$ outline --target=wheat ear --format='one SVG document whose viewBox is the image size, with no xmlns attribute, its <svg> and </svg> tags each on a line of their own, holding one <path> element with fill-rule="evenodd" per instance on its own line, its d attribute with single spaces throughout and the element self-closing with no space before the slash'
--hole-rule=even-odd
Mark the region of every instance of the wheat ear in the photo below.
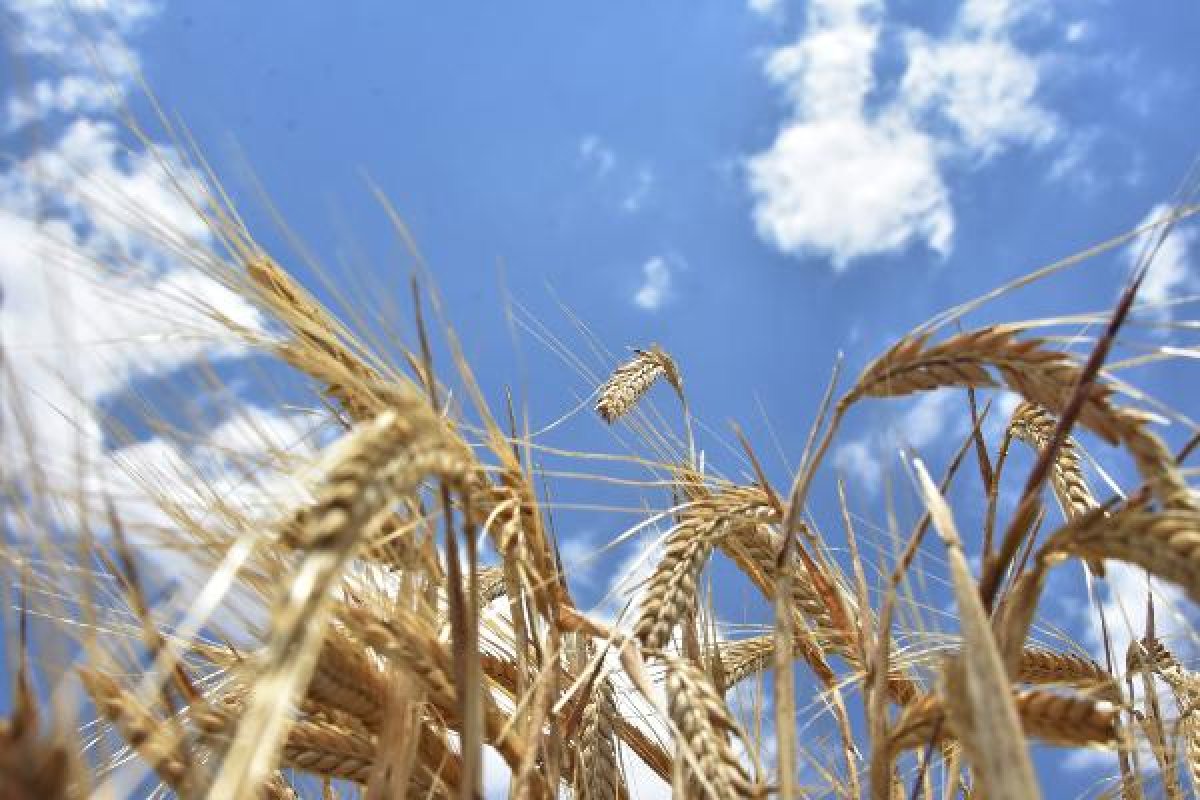
<svg viewBox="0 0 1200 800">
<path fill-rule="evenodd" d="M 664 378 L 678 393 L 682 394 L 682 380 L 678 369 L 672 358 L 658 345 L 653 345 L 647 350 L 634 349 L 634 358 L 618 367 L 600 389 L 595 409 L 604 420 L 611 424 L 630 412 L 642 397 L 659 378 Z"/>
<path fill-rule="evenodd" d="M 1200 518 L 1193 512 L 1182 511 L 1148 512 L 1135 506 L 1109 516 L 1093 513 L 1059 531 L 1045 544 L 1043 558 L 1052 558 L 1054 554 L 1068 554 L 1085 558 L 1119 560 L 1138 565 L 1156 576 L 1177 584 L 1195 601 L 1200 602 Z"/>
<path fill-rule="evenodd" d="M 688 794 L 718 800 L 760 796 L 762 788 L 752 782 L 732 746 L 732 740 L 744 738 L 724 701 L 701 669 L 693 664 L 674 657 L 667 657 L 665 685 L 669 716 L 674 726 L 678 752 L 677 763 L 684 766 L 683 772 Z M 676 792 L 683 791 L 683 787 L 677 785 Z"/>
<path fill-rule="evenodd" d="M 1084 696 L 1074 696 L 1038 689 L 1014 691 L 1013 700 L 1024 733 L 1047 744 L 1064 747 L 1111 747 L 1116 745 L 1116 723 L 1119 711 L 1113 703 Z M 938 744 L 957 737 L 952 716 L 947 714 L 944 701 L 936 695 L 922 695 L 905 706 L 890 730 L 888 741 L 894 752 L 925 747 L 932 742 Z"/>
<path fill-rule="evenodd" d="M 615 745 L 614 722 L 618 716 L 614 688 L 607 676 L 600 675 L 597 679 L 582 713 L 577 747 L 580 778 L 580 797 L 586 800 L 617 800 L 622 784 Z"/>
</svg>

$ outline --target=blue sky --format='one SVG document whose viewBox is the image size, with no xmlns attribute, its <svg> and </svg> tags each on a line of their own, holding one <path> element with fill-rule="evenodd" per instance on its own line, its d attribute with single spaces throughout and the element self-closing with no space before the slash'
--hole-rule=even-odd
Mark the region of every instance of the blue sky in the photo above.
<svg viewBox="0 0 1200 800">
<path fill-rule="evenodd" d="M 950 306 L 1136 225 L 1169 199 L 1195 155 L 1200 112 L 1194 50 L 1200 35 L 1200 5 L 1179 1 L 1144 7 L 1112 2 L 993 0 L 848 0 L 505 5 L 407 4 L 184 3 L 8 0 L 0 11 L 7 46 L 0 97 L 0 280 L 7 296 L 0 327 L 43 413 L 34 413 L 46 442 L 94 441 L 92 456 L 187 457 L 185 446 L 140 430 L 134 443 L 113 443 L 92 409 L 166 380 L 200 359 L 216 359 L 234 400 L 285 432 L 251 358 L 169 299 L 188 290 L 254 326 L 257 313 L 192 268 L 155 252 L 129 220 L 102 210 L 121 194 L 135 198 L 171 224 L 201 237 L 140 146 L 111 121 L 118 100 L 152 120 L 137 75 L 189 130 L 260 240 L 317 287 L 322 279 L 405 330 L 409 259 L 369 187 L 386 193 L 415 236 L 484 389 L 495 400 L 511 386 L 538 428 L 577 406 L 594 387 L 530 334 L 506 321 L 505 293 L 602 375 L 630 347 L 658 341 L 680 362 L 710 465 L 731 477 L 745 477 L 726 423 L 741 422 L 778 483 L 785 484 L 838 352 L 851 375 L 905 330 Z M 882 479 L 907 482 L 894 450 L 911 443 L 938 471 L 964 429 L 961 398 L 938 394 L 919 401 L 865 406 L 854 414 L 833 458 L 862 508 L 864 526 L 882 521 Z M 967 325 L 1105 309 L 1130 265 L 1129 250 L 1119 249 L 971 315 Z M 1146 286 L 1144 320 L 1187 320 L 1190 308 L 1163 305 L 1198 291 L 1199 229 L 1185 223 L 1164 248 Z M 607 429 L 585 410 L 546 437 L 555 446 L 627 453 L 633 437 Z M 615 515 L 566 513 L 558 520 L 566 551 L 577 556 L 602 544 L 629 522 Z M 97 261 L 119 252 L 128 271 L 116 276 L 82 263 L 46 283 L 38 273 L 55 260 L 30 258 L 64 242 Z M 1133 373 L 1132 379 L 1194 414 L 1194 375 L 1187 368 Z M 577 570 L 579 596 L 595 603 L 636 546 Z M 264 203 L 259 186 L 322 267 L 307 267 Z M 828 480 L 813 499 L 812 515 L 841 537 Z M 76 313 L 64 329 L 47 285 L 68 282 Z M 1138 341 L 1190 345 L 1185 332 L 1142 329 Z M 1054 768 L 1082 792 L 1093 772 L 1070 763 Z M 1089 629 L 1067 602 L 1062 624 L 1086 642 Z M 563 500 L 594 496 L 594 486 L 554 486 Z M 67 179 L 81 172 L 106 190 L 95 196 Z M 91 346 L 64 368 L 66 340 Z M 197 336 L 184 340 L 164 335 L 182 320 Z M 666 390 L 654 396 L 667 419 L 677 418 Z M 62 373 L 73 373 L 81 392 L 64 390 Z M 899 507 L 911 515 L 917 500 L 903 491 Z"/>
</svg>

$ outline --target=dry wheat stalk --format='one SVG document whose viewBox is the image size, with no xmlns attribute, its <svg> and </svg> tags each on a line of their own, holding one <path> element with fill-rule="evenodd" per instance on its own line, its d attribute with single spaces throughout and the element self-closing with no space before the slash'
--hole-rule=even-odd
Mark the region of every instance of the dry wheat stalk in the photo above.
<svg viewBox="0 0 1200 800">
<path fill-rule="evenodd" d="M 720 695 L 703 672 L 695 665 L 674 657 L 667 657 L 665 683 L 669 714 L 675 730 L 679 764 L 685 765 L 684 772 L 691 791 L 713 800 L 758 796 L 763 792 L 750 778 L 732 746 L 732 739 L 744 741 L 744 736 Z"/>
<path fill-rule="evenodd" d="M 625 415 L 635 406 L 657 379 L 664 378 L 678 393 L 682 393 L 682 378 L 673 360 L 659 345 L 653 345 L 647 350 L 634 349 L 634 358 L 618 367 L 601 388 L 595 408 L 598 414 L 607 422 L 611 424 Z"/>
</svg>

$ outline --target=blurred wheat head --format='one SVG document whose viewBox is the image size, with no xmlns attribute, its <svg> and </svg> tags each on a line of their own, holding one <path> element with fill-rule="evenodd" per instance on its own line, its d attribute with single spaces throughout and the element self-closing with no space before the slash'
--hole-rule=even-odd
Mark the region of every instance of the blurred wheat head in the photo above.
<svg viewBox="0 0 1200 800">
<path fill-rule="evenodd" d="M 965 323 L 991 296 L 968 302 L 902 337 L 849 382 L 834 375 L 817 408 L 798 469 L 773 484 L 747 439 L 729 478 L 697 445 L 680 365 L 657 344 L 614 366 L 589 399 L 602 421 L 630 433 L 625 453 L 557 451 L 508 408 L 491 409 L 445 322 L 425 324 L 433 286 L 413 280 L 411 345 L 378 346 L 352 328 L 376 309 L 336 315 L 254 240 L 215 181 L 193 195 L 216 246 L 171 239 L 171 247 L 254 305 L 271 323 L 264 332 L 201 308 L 243 343 L 304 379 L 314 453 L 275 446 L 238 470 L 259 491 L 254 505 L 236 502 L 181 468 L 193 491 L 183 498 L 149 473 L 129 476 L 152 520 L 125 518 L 124 505 L 49 475 L 11 476 L 3 569 L 10 587 L 13 712 L 0 727 L 0 798 L 112 797 L 141 769 L 156 794 L 212 798 L 483 796 L 485 763 L 504 774 L 509 797 L 636 798 L 669 791 L 678 797 L 1031 797 L 1053 793 L 1030 754 L 1035 746 L 1113 751 L 1118 769 L 1096 791 L 1131 798 L 1200 792 L 1200 681 L 1155 632 L 1155 606 L 1141 610 L 1130 648 L 1097 659 L 1053 634 L 1044 596 L 1051 574 L 1074 562 L 1089 565 L 1078 580 L 1104 581 L 1105 562 L 1123 562 L 1200 602 L 1200 513 L 1183 452 L 1171 451 L 1156 421 L 1166 415 L 1191 436 L 1186 417 L 1169 413 L 1174 398 L 1149 399 L 1118 377 L 1124 367 L 1168 362 L 1180 353 L 1159 345 L 1122 363 L 1111 357 L 1143 273 L 1135 274 L 1112 312 L 972 327 Z M 843 422 L 858 406 L 936 390 L 954 390 L 970 412 L 971 429 L 938 480 L 914 457 L 904 472 L 922 513 L 867 533 L 827 461 Z M 618 613 L 578 605 L 561 559 L 553 504 L 538 485 L 568 475 L 577 481 L 623 486 L 642 519 L 609 537 L 618 543 L 647 528 L 660 531 L 647 574 Z M 739 572 L 764 614 L 737 629 L 717 619 L 738 587 L 706 585 L 705 574 L 716 560 Z M 1087 440 L 1135 466 L 1137 481 L 1098 495 L 1084 473 Z M 1141 235 L 1158 236 L 1196 209 L 1185 192 L 1173 216 L 1032 274 L 1033 283 Z M 195 593 L 163 598 L 147 577 L 165 565 L 190 577 Z M 996 443 L 985 434 L 999 406 L 976 397 L 1002 391 L 1021 398 Z M 661 378 L 681 402 L 680 426 L 653 406 L 652 387 Z M 816 519 L 804 511 L 814 492 L 831 490 L 841 520 Z M 1013 441 L 1031 448 L 1029 473 L 1002 481 Z M 947 586 L 956 606 L 948 621 L 930 612 L 929 582 Z M 979 475 L 966 492 L 952 492 L 969 454 Z M 452 354 L 448 365 L 434 363 L 436 333 Z M 570 467 L 541 468 L 539 454 L 551 452 Z M 958 520 L 978 516 L 982 529 L 966 530 Z"/>
</svg>

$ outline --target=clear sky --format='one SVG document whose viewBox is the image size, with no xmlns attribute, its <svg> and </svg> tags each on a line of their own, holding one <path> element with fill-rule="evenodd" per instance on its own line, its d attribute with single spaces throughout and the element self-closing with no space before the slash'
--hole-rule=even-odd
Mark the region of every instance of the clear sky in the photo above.
<svg viewBox="0 0 1200 800">
<path fill-rule="evenodd" d="M 1070 0 L 846 0 L 468 4 L 6 0 L 0 7 L 0 281 L 5 297 L 0 330 L 37 409 L 33 413 L 49 451 L 86 433 L 97 460 L 117 458 L 119 449 L 187 458 L 187 446 L 143 430 L 119 445 L 103 435 L 93 403 L 110 404 L 203 358 L 217 360 L 233 398 L 264 424 L 289 428 L 253 378 L 254 364 L 236 344 L 217 341 L 187 309 L 162 310 L 163 295 L 197 294 L 252 326 L 261 322 L 253 310 L 190 266 L 161 256 L 127 217 L 101 210 L 125 196 L 196 237 L 205 236 L 154 170 L 154 157 L 122 130 L 113 110 L 127 101 L 160 145 L 168 143 L 137 82 L 140 75 L 170 116 L 184 124 L 260 240 L 331 300 L 338 293 L 405 330 L 410 264 L 370 187 L 386 194 L 413 233 L 487 395 L 497 401 L 510 386 L 539 428 L 582 404 L 595 385 L 527 329 L 541 325 L 601 376 L 632 346 L 661 342 L 681 364 L 708 463 L 730 477 L 745 477 L 727 421 L 742 423 L 777 482 L 787 482 L 838 352 L 851 374 L 913 325 L 1028 271 L 1130 229 L 1170 201 L 1200 144 L 1200 4 L 1184 0 L 1148 4 Z M 882 487 L 887 477 L 907 482 L 896 448 L 910 444 L 939 471 L 966 428 L 961 397 L 937 393 L 913 402 L 867 406 L 855 413 L 833 457 L 867 526 L 882 524 Z M 1123 247 L 971 315 L 965 324 L 1099 311 L 1110 306 L 1134 256 Z M 1200 226 L 1184 224 L 1171 236 L 1146 282 L 1140 342 L 1192 346 L 1188 332 L 1160 325 L 1187 319 L 1194 307 L 1167 305 L 1200 289 Z M 567 513 L 557 523 L 580 598 L 594 604 L 629 570 L 636 544 L 586 563 L 581 560 L 631 521 L 616 515 Z M 546 436 L 548 444 L 628 453 L 634 437 L 605 427 L 585 409 Z M 1171 369 L 1129 376 L 1195 416 L 1195 371 Z M 1062 579 L 1058 624 L 1095 649 L 1075 577 Z M 1044 762 L 1071 790 L 1086 791 L 1102 761 L 1077 758 Z M 47 282 L 45 253 L 67 248 L 126 268 L 117 276 L 82 261 Z M 828 482 L 819 486 L 810 512 L 837 538 L 841 530 Z M 273 217 L 263 192 L 321 267 L 312 269 Z M 558 498 L 583 502 L 596 489 L 554 486 Z M 678 417 L 666 390 L 653 395 L 667 420 Z M 208 436 L 233 435 L 218 412 Z M 505 296 L 520 306 L 515 328 L 506 318 Z M 201 336 L 166 336 L 182 321 Z M 72 374 L 81 392 L 62 387 L 63 372 Z M 912 513 L 916 500 L 902 491 L 901 510 Z M 1136 605 L 1137 575 L 1123 585 Z"/>
</svg>

